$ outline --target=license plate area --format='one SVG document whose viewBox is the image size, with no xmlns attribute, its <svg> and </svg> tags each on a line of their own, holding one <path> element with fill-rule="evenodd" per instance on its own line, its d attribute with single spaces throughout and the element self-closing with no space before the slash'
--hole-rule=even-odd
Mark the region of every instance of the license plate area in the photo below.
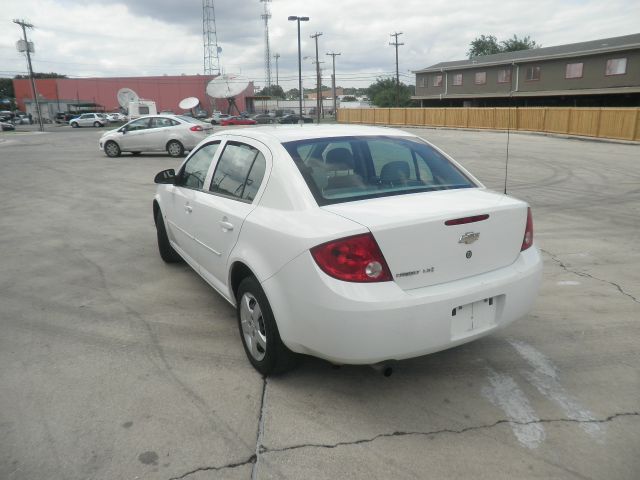
<svg viewBox="0 0 640 480">
<path fill-rule="evenodd" d="M 481 300 L 454 308 L 451 313 L 451 336 L 453 340 L 475 334 L 485 329 L 495 326 L 496 322 L 498 301 L 499 297 L 492 297 Z"/>
</svg>

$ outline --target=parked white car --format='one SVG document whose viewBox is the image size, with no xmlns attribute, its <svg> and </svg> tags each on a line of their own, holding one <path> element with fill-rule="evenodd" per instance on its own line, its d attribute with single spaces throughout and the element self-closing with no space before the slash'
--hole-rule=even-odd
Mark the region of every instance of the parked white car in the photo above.
<svg viewBox="0 0 640 480">
<path fill-rule="evenodd" d="M 130 152 L 137 154 L 144 152 L 152 152 L 167 151 L 172 157 L 181 157 L 186 150 L 192 150 L 198 143 L 212 132 L 212 126 L 189 117 L 174 115 L 153 115 L 138 118 L 129 122 L 117 129 L 109 131 L 103 134 L 98 143 L 99 148 L 110 157 L 118 157 L 123 152 Z"/>
<path fill-rule="evenodd" d="M 123 114 L 118 112 L 114 112 L 114 113 L 107 114 L 107 117 L 110 122 L 125 122 L 129 119 Z"/>
<path fill-rule="evenodd" d="M 437 148 L 412 134 L 388 128 L 337 125 L 264 127 L 220 132 L 202 141 L 177 170 L 165 170 L 156 175 L 157 191 L 152 205 L 160 254 L 167 263 L 183 259 L 236 308 L 240 336 L 250 363 L 264 375 L 283 371 L 295 364 L 296 353 L 309 354 L 340 364 L 373 364 L 424 355 L 478 339 L 530 312 L 541 280 L 542 260 L 534 243 L 531 210 L 525 202 L 486 189 L 475 177 Z"/>
<path fill-rule="evenodd" d="M 69 120 L 69 124 L 74 128 L 81 127 L 103 127 L 109 123 L 109 121 L 106 114 L 100 113 L 85 113 Z"/>
</svg>

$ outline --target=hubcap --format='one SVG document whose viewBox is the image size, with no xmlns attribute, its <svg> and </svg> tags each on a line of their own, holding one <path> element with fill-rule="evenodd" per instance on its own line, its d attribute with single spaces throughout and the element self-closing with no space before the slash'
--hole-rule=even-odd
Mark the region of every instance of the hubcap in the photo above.
<svg viewBox="0 0 640 480">
<path fill-rule="evenodd" d="M 110 143 L 105 146 L 108 155 L 111 156 L 116 156 L 118 152 L 117 146 L 111 143 Z"/>
<path fill-rule="evenodd" d="M 245 344 L 251 355 L 255 360 L 260 361 L 264 359 L 266 353 L 267 343 L 265 327 L 260 306 L 256 298 L 251 294 L 247 292 L 243 296 L 240 303 L 240 318 L 243 336 Z"/>
<path fill-rule="evenodd" d="M 180 151 L 180 149 L 179 145 L 175 143 L 171 143 L 169 146 L 169 153 L 174 156 L 179 155 Z"/>
</svg>

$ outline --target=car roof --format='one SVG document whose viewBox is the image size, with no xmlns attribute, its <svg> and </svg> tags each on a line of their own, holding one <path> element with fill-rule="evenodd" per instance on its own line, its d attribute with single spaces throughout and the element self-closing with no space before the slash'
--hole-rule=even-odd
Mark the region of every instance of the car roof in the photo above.
<svg viewBox="0 0 640 480">
<path fill-rule="evenodd" d="M 415 135 L 398 129 L 383 127 L 378 127 L 354 125 L 324 125 L 306 124 L 304 125 L 282 125 L 254 127 L 249 129 L 244 129 L 240 132 L 233 131 L 234 134 L 240 135 L 264 141 L 274 140 L 280 143 L 302 140 L 320 138 L 342 137 L 357 136 L 404 136 L 411 137 Z"/>
</svg>

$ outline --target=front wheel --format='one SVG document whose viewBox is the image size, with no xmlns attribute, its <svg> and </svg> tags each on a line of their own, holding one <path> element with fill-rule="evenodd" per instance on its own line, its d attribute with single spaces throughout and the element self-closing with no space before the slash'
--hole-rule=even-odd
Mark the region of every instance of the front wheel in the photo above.
<svg viewBox="0 0 640 480">
<path fill-rule="evenodd" d="M 282 342 L 270 305 L 262 288 L 257 280 L 253 277 L 246 277 L 239 285 L 237 295 L 237 317 L 240 334 L 245 352 L 250 362 L 258 372 L 265 376 L 273 374 L 283 373 L 294 368 L 297 363 L 297 355 L 289 350 Z"/>
<path fill-rule="evenodd" d="M 104 146 L 104 150 L 107 155 L 108 156 L 113 158 L 116 157 L 120 156 L 121 152 L 121 151 L 118 145 L 113 141 L 108 141 Z"/>
<path fill-rule="evenodd" d="M 179 141 L 173 140 L 167 144 L 167 150 L 168 154 L 172 157 L 179 157 L 183 156 L 184 152 L 184 147 Z"/>
<path fill-rule="evenodd" d="M 155 220 L 157 233 L 157 242 L 160 255 L 164 262 L 169 263 L 173 263 L 180 262 L 182 259 L 170 244 L 167 234 L 161 211 L 158 209 Z"/>
<path fill-rule="evenodd" d="M 72 122 L 71 125 L 72 128 L 78 128 L 79 126 L 79 124 L 75 122 Z"/>
</svg>

